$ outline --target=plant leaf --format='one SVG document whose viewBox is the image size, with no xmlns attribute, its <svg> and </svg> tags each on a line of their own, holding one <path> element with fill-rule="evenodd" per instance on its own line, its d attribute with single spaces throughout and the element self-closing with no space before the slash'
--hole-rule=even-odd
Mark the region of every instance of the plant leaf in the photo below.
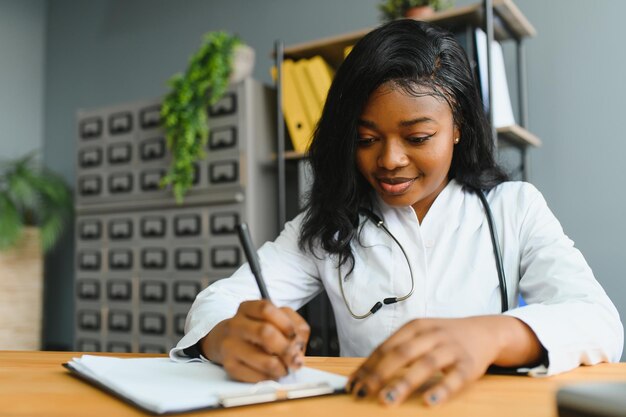
<svg viewBox="0 0 626 417">
<path fill-rule="evenodd" d="M 72 214 L 73 203 L 71 191 L 62 178 L 49 170 L 43 169 L 34 159 L 34 154 L 30 153 L 23 157 L 6 165 L 4 173 L 0 175 L 0 184 L 4 185 L 0 191 L 0 249 L 10 247 L 18 242 L 24 225 L 35 226 L 41 228 L 42 248 L 47 251 L 58 241 L 64 227 Z"/>
<path fill-rule="evenodd" d="M 177 74 L 171 77 L 167 84 L 172 88 L 166 96 L 161 107 L 161 116 L 164 121 L 166 144 L 172 155 L 172 161 L 166 176 L 162 178 L 160 183 L 162 187 L 171 185 L 177 203 L 181 204 L 187 191 L 193 185 L 194 164 L 205 157 L 204 149 L 209 135 L 207 108 L 217 102 L 223 95 L 227 88 L 232 67 L 233 49 L 242 42 L 237 37 L 221 31 L 205 33 L 202 43 L 196 53 L 191 56 L 184 74 Z"/>
<path fill-rule="evenodd" d="M 59 211 L 51 210 L 46 217 L 42 219 L 40 226 L 40 232 L 42 248 L 44 252 L 45 252 L 51 249 L 59 239 L 63 231 L 65 223 L 64 220 L 64 216 Z"/>
<path fill-rule="evenodd" d="M 19 212 L 6 193 L 0 193 L 0 250 L 5 250 L 15 245 L 19 240 L 22 234 L 23 226 Z"/>
</svg>

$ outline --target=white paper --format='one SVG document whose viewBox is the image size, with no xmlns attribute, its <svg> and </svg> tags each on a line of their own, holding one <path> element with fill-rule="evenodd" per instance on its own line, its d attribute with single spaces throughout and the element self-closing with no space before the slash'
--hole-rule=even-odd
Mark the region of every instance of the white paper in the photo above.
<svg viewBox="0 0 626 417">
<path fill-rule="evenodd" d="M 502 47 L 498 42 L 494 40 L 491 46 L 491 67 L 492 87 L 493 113 L 494 125 L 496 128 L 508 126 L 515 124 L 506 75 Z M 484 103 L 488 103 L 488 95 L 487 74 L 484 69 L 487 67 L 487 38 L 485 33 L 482 29 L 476 28 L 476 42 L 482 98 Z"/>
<path fill-rule="evenodd" d="M 219 395 L 251 393 L 257 384 L 237 382 L 230 379 L 222 368 L 209 362 L 191 362 L 183 363 L 175 362 L 168 358 L 124 358 L 85 355 L 74 359 L 68 363 L 75 370 L 100 383 L 121 396 L 130 400 L 155 413 L 179 412 L 219 405 Z M 344 387 L 347 380 L 346 377 L 309 368 L 303 368 L 278 382 L 290 384 L 326 382 L 336 389 Z"/>
</svg>

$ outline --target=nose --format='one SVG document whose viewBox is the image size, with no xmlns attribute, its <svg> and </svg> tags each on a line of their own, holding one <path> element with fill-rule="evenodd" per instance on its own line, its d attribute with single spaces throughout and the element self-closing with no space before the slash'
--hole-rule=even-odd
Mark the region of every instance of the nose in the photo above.
<svg viewBox="0 0 626 417">
<path fill-rule="evenodd" d="M 401 140 L 391 139 L 386 139 L 384 141 L 377 159 L 378 166 L 386 170 L 392 171 L 407 165 L 409 161 L 404 145 Z"/>
</svg>

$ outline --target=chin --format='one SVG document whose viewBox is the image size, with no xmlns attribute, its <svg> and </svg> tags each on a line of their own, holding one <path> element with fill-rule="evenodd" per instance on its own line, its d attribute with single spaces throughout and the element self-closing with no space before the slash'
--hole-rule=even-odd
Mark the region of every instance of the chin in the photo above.
<svg viewBox="0 0 626 417">
<path fill-rule="evenodd" d="M 411 197 L 405 194 L 401 195 L 392 195 L 379 193 L 379 195 L 384 202 L 388 205 L 394 207 L 405 207 L 412 206 L 415 202 L 419 200 L 419 198 Z"/>
</svg>

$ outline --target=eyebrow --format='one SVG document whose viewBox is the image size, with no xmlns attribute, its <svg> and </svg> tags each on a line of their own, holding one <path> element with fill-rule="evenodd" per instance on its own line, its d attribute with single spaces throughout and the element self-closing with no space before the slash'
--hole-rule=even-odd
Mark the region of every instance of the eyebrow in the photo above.
<svg viewBox="0 0 626 417">
<path fill-rule="evenodd" d="M 401 121 L 397 124 L 401 127 L 407 127 L 412 126 L 419 123 L 430 122 L 434 122 L 434 120 L 428 117 L 420 117 L 414 119 Z M 375 128 L 378 126 L 372 121 L 363 119 L 359 119 L 358 122 L 359 125 L 370 128 Z"/>
</svg>

